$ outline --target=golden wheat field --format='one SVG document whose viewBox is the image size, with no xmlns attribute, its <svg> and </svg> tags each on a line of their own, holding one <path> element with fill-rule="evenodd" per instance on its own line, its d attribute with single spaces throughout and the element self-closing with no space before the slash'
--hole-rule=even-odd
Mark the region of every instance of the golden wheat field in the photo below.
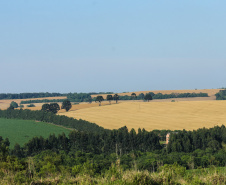
<svg viewBox="0 0 226 185">
<path fill-rule="evenodd" d="M 226 124 L 226 101 L 181 101 L 179 102 L 124 102 L 117 104 L 94 107 L 82 109 L 75 111 L 60 113 L 60 115 L 64 115 L 93 122 L 105 128 L 112 129 L 116 129 L 126 125 L 129 129 L 133 128 L 137 130 L 139 128 L 144 128 L 147 130 L 161 129 L 180 130 L 184 129 L 189 130 L 197 129 L 204 127 L 208 128 L 213 126 L 218 125 Z"/>
</svg>

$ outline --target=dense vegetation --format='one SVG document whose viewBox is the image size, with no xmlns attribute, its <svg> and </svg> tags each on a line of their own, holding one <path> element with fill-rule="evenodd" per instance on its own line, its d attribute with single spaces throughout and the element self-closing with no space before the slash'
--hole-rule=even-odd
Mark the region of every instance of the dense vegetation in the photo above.
<svg viewBox="0 0 226 185">
<path fill-rule="evenodd" d="M 208 129 L 202 128 L 204 129 L 199 129 L 195 131 L 184 131 L 173 133 L 171 133 L 170 137 L 170 141 L 167 147 L 168 152 L 192 152 L 198 149 L 202 149 L 204 150 L 208 148 L 209 148 L 214 151 L 217 151 L 222 148 L 222 142 L 226 143 L 226 131 L 225 126 L 221 126 L 223 127 L 216 127 Z"/>
<path fill-rule="evenodd" d="M 158 142 L 158 136 L 155 134 L 157 131 L 148 132 L 144 130 L 139 130 L 137 134 L 133 130 L 129 131 L 124 127 L 120 129 L 101 133 L 71 132 L 68 137 L 63 134 L 57 136 L 51 135 L 46 139 L 39 137 L 35 137 L 22 147 L 16 144 L 13 150 L 9 151 L 8 148 L 11 142 L 7 139 L 3 140 L 0 136 L 0 174 L 3 182 L 20 183 L 55 184 L 57 183 L 64 184 L 158 184 L 226 184 L 225 168 L 221 168 L 226 166 L 226 151 L 223 141 L 217 150 L 210 144 L 205 148 L 201 147 L 190 152 L 178 152 L 172 151 L 167 147 L 160 146 Z M 195 138 L 201 133 L 210 140 L 212 139 L 223 138 L 226 129 L 224 126 L 218 127 L 219 126 L 209 129 L 201 129 L 191 132 Z M 180 131 L 175 134 L 178 140 L 183 140 L 185 131 Z M 170 139 L 172 145 L 175 139 Z"/>
<path fill-rule="evenodd" d="M 27 109 L 25 110 L 19 109 L 21 110 L 13 110 L 9 109 L 7 110 L 0 110 L 0 118 L 15 119 L 31 120 L 35 120 L 49 123 L 53 123 L 57 125 L 60 125 L 66 127 L 75 129 L 79 131 L 96 132 L 102 132 L 106 130 L 104 128 L 99 126 L 94 123 L 91 123 L 87 121 L 79 119 L 79 120 L 65 116 L 56 115 L 52 112 L 40 111 L 41 110 L 33 111 Z"/>
<path fill-rule="evenodd" d="M 216 98 L 216 100 L 226 100 L 226 90 L 220 90 L 219 92 L 215 94 Z"/>
<path fill-rule="evenodd" d="M 46 150 L 58 151 L 62 150 L 68 153 L 71 152 L 81 151 L 85 153 L 90 153 L 99 155 L 102 154 L 108 155 L 114 152 L 117 156 L 121 156 L 127 154 L 133 151 L 149 152 L 161 149 L 160 143 L 159 142 L 159 138 L 156 134 L 152 132 L 148 132 L 143 129 L 141 132 L 141 130 L 137 133 L 133 129 L 129 132 L 127 128 L 123 126 L 123 128 L 116 130 L 106 132 L 98 133 L 74 131 L 70 133 L 68 137 L 64 134 L 57 137 L 54 135 L 50 135 L 49 138 L 45 139 L 42 137 L 36 137 L 30 140 L 21 151 L 14 150 L 14 154 L 19 153 L 21 155 L 16 157 L 27 156 L 31 156 L 36 154 L 39 152 Z"/>
</svg>

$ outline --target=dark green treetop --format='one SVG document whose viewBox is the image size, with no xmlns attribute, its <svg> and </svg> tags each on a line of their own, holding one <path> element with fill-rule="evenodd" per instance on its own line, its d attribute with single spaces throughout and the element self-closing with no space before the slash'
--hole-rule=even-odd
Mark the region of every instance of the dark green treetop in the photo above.
<svg viewBox="0 0 226 185">
<path fill-rule="evenodd" d="M 66 111 L 70 110 L 72 106 L 70 101 L 68 100 L 64 100 L 62 104 L 62 107 L 61 108 L 66 110 Z"/>
<path fill-rule="evenodd" d="M 104 100 L 103 96 L 97 96 L 95 101 L 97 102 L 98 101 L 99 102 L 99 106 L 101 106 L 101 102 Z"/>
</svg>

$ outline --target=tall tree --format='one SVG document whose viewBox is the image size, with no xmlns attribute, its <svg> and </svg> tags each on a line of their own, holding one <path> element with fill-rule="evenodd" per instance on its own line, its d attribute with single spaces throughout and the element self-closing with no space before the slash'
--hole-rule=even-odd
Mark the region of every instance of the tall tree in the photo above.
<svg viewBox="0 0 226 185">
<path fill-rule="evenodd" d="M 60 108 L 59 104 L 55 103 L 50 103 L 50 111 L 54 113 L 55 115 L 60 109 Z"/>
<path fill-rule="evenodd" d="M 7 109 L 8 110 L 14 110 L 14 108 L 11 104 Z"/>
<path fill-rule="evenodd" d="M 11 106 L 15 108 L 18 108 L 18 104 L 16 102 L 12 101 L 10 105 Z"/>
<path fill-rule="evenodd" d="M 152 95 L 149 93 L 147 93 L 144 97 L 144 99 L 148 101 L 149 103 L 149 100 L 152 100 Z"/>
<path fill-rule="evenodd" d="M 119 99 L 119 98 L 118 94 L 115 94 L 114 97 L 115 102 L 116 100 L 116 105 L 117 103 Z"/>
<path fill-rule="evenodd" d="M 92 97 L 90 95 L 88 98 L 88 101 L 91 105 L 92 101 Z"/>
<path fill-rule="evenodd" d="M 146 96 L 142 93 L 141 92 L 138 96 L 138 99 L 144 99 L 144 96 Z"/>
<path fill-rule="evenodd" d="M 50 111 L 50 105 L 48 104 L 43 104 L 42 107 L 41 111 L 42 110 L 48 112 Z"/>
<path fill-rule="evenodd" d="M 107 95 L 107 99 L 109 102 L 109 104 L 111 104 L 111 100 L 113 100 L 113 96 L 111 95 Z"/>
<path fill-rule="evenodd" d="M 104 100 L 103 96 L 97 96 L 95 102 L 99 101 L 97 102 L 99 102 L 99 106 L 101 106 L 101 102 Z"/>
<path fill-rule="evenodd" d="M 66 111 L 70 110 L 72 106 L 70 101 L 68 100 L 64 100 L 62 104 L 62 107 L 61 108 L 66 110 Z"/>
<path fill-rule="evenodd" d="M 136 98 L 136 94 L 134 93 L 132 93 L 131 96 L 134 100 Z"/>
</svg>

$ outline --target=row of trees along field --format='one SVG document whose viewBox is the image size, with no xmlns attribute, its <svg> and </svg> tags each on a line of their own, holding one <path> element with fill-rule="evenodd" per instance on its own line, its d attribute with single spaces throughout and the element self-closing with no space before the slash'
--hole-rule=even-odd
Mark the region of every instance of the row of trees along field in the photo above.
<svg viewBox="0 0 226 185">
<path fill-rule="evenodd" d="M 112 100 L 116 100 L 116 104 L 118 100 L 142 100 L 149 101 L 153 99 L 162 99 L 177 98 L 200 97 L 208 97 L 208 94 L 206 93 L 188 93 L 174 94 L 176 93 L 168 94 L 163 94 L 161 93 L 155 94 L 152 92 L 151 92 L 144 94 L 142 93 L 137 96 L 136 93 L 132 93 L 131 96 L 126 95 L 124 96 L 120 96 L 117 94 L 113 95 L 107 95 L 106 100 L 107 102 L 108 100 L 110 104 Z M 95 98 L 92 100 L 99 102 L 100 106 L 101 104 L 101 102 L 105 100 L 104 99 L 103 96 L 100 95 Z"/>
<path fill-rule="evenodd" d="M 121 96 L 117 94 L 111 95 L 108 94 L 106 98 L 106 101 L 109 101 L 110 104 L 112 100 L 116 100 L 116 104 L 118 100 L 143 100 L 148 101 L 154 99 L 163 99 L 176 98 L 180 98 L 197 97 L 208 97 L 208 94 L 206 93 L 181 93 L 175 94 L 177 93 L 165 94 L 159 93 L 155 94 L 152 92 L 151 92 L 144 94 L 145 93 L 140 93 L 137 97 L 136 93 L 132 93 L 131 96 L 125 95 L 126 96 Z M 93 101 L 99 102 L 101 104 L 102 100 L 103 102 L 104 100 L 103 96 L 100 95 L 95 98 L 91 99 L 90 98 L 89 96 L 89 101 L 90 103 Z"/>
<path fill-rule="evenodd" d="M 70 179 L 83 176 L 87 178 L 94 178 L 101 177 L 102 180 L 109 177 L 108 183 L 119 184 L 118 180 L 123 180 L 122 176 L 130 170 L 137 174 L 137 169 L 141 172 L 147 170 L 152 173 L 156 171 L 155 178 L 144 175 L 146 172 L 131 184 L 181 184 L 181 179 L 184 184 L 225 184 L 226 180 L 224 173 L 219 173 L 215 167 L 225 167 L 226 163 L 226 150 L 221 143 L 217 151 L 212 144 L 204 146 L 200 145 L 198 149 L 195 145 L 191 152 L 173 151 L 170 148 L 170 144 L 166 147 L 160 146 L 158 136 L 153 131 L 149 132 L 139 129 L 138 134 L 132 129 L 130 132 L 126 127 L 106 132 L 98 133 L 74 131 L 70 133 L 68 137 L 63 134 L 57 136 L 51 135 L 47 138 L 35 137 L 23 146 L 16 144 L 13 150 L 9 150 L 10 141 L 0 137 L 0 173 L 2 179 L 12 172 L 13 180 L 20 184 L 24 182 L 30 182 L 38 179 L 42 179 L 42 183 L 46 178 L 55 178 L 61 176 L 58 183 L 67 176 L 66 182 Z M 215 140 L 220 143 L 223 139 L 226 130 L 225 126 L 217 127 L 209 129 L 200 129 L 196 131 L 180 131 L 172 134 L 171 144 L 176 141 L 183 139 L 185 133 L 191 133 L 193 138 L 203 137 L 203 140 L 208 138 L 208 141 Z M 203 169 L 199 172 L 205 174 L 202 180 L 196 179 L 191 175 L 192 171 L 186 172 L 186 169 L 200 169 L 208 167 L 214 168 L 215 176 L 208 176 L 207 169 Z M 178 137 L 174 141 L 174 136 Z M 192 147 L 196 143 L 191 143 Z M 130 173 L 130 177 L 135 178 Z M 211 180 L 207 183 L 206 179 Z M 180 177 L 177 182 L 175 180 Z"/>
<path fill-rule="evenodd" d="M 66 117 L 68 116 L 63 116 L 57 115 L 52 112 L 44 111 L 40 110 L 32 111 L 27 109 L 23 110 L 22 109 L 18 110 L 19 109 L 14 110 L 12 109 L 9 109 L 5 110 L 0 110 L 0 116 L 1 118 L 14 119 L 31 120 L 35 120 L 50 123 L 54 123 L 54 124 L 75 129 L 79 131 L 96 132 L 101 132 L 106 130 L 102 127 L 101 127 L 94 123 L 91 123 L 87 121 L 79 119 L 79 120 L 72 118 Z"/>
</svg>

